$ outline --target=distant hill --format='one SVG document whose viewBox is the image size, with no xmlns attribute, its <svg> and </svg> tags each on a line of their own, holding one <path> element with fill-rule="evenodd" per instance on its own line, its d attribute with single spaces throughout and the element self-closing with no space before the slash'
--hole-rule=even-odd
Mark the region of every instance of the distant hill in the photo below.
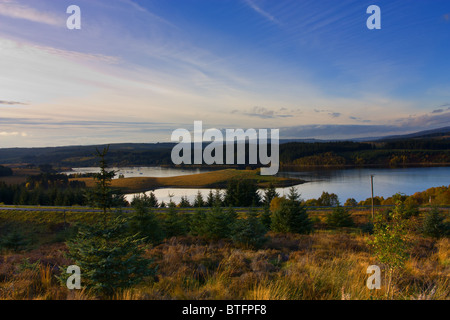
<svg viewBox="0 0 450 320">
<path fill-rule="evenodd" d="M 422 131 L 414 133 L 403 135 L 396 135 L 379 138 L 378 141 L 402 140 L 409 139 L 422 139 L 439 138 L 443 138 L 450 139 L 450 127 L 442 127 L 444 128 L 440 128 L 431 130 Z"/>
<path fill-rule="evenodd" d="M 12 148 L 0 149 L 0 164 L 32 164 L 36 165 L 49 164 L 57 166 L 76 167 L 95 166 L 99 163 L 95 156 L 97 147 L 100 151 L 107 145 L 94 145 L 90 146 L 72 146 L 56 147 L 34 148 Z M 141 165 L 158 165 L 171 163 L 170 152 L 173 147 L 173 143 L 154 143 L 150 144 L 141 143 L 137 144 L 129 143 L 122 143 L 120 144 L 111 144 L 106 158 L 110 165 L 126 165 L 130 164 Z"/>
<path fill-rule="evenodd" d="M 413 134 L 390 136 L 381 138 L 345 140 L 289 139 L 280 139 L 280 159 L 282 164 L 307 165 L 388 165 L 394 163 L 410 164 L 439 163 L 450 163 L 450 126 L 438 129 L 422 131 Z M 8 148 L 0 149 L 0 164 L 31 164 L 37 166 L 45 164 L 50 164 L 56 167 L 89 167 L 98 165 L 98 160 L 95 155 L 97 149 L 102 149 L 107 145 L 94 145 L 90 146 L 72 146 L 37 148 Z M 148 166 L 173 165 L 171 158 L 171 152 L 175 143 L 120 143 L 111 145 L 106 159 L 110 166 Z"/>
</svg>

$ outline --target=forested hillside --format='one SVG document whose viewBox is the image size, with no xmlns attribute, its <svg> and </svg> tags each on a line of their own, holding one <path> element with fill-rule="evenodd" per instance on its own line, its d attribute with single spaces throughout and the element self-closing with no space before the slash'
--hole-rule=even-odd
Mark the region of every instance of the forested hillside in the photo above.
<svg viewBox="0 0 450 320">
<path fill-rule="evenodd" d="M 368 165 L 393 166 L 427 164 L 450 164 L 450 133 L 440 132 L 419 137 L 399 138 L 392 138 L 367 142 L 342 141 L 326 142 L 288 142 L 280 144 L 280 159 L 281 165 L 309 166 L 353 166 Z M 101 149 L 105 146 L 68 146 L 66 147 L 32 148 L 18 148 L 0 149 L 0 164 L 28 164 L 35 165 L 50 164 L 56 167 L 83 167 L 96 165 L 95 152 L 96 148 Z M 171 153 L 174 143 L 130 144 L 111 144 L 106 161 L 112 166 L 147 166 L 172 165 Z"/>
</svg>

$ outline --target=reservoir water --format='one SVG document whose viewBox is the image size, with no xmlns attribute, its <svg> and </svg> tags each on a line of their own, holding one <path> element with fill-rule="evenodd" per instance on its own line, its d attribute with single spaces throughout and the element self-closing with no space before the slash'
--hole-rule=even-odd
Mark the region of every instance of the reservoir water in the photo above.
<svg viewBox="0 0 450 320">
<path fill-rule="evenodd" d="M 365 168 L 331 169 L 292 171 L 282 171 L 277 175 L 285 177 L 297 177 L 308 182 L 294 186 L 305 200 L 320 197 L 323 191 L 337 194 L 342 203 L 349 198 L 353 198 L 358 201 L 365 200 L 371 196 L 370 176 L 374 175 L 374 195 L 387 198 L 398 192 L 408 195 L 433 187 L 450 186 L 450 167 L 422 167 L 418 168 Z M 184 169 L 153 167 L 136 167 L 134 168 L 112 168 L 127 177 L 165 177 L 194 174 L 211 171 L 206 169 Z M 172 195 L 175 202 L 179 202 L 182 196 L 186 196 L 192 202 L 199 190 L 205 198 L 211 189 L 181 189 L 172 188 L 153 190 L 159 201 L 163 201 L 167 203 Z M 99 168 L 75 168 L 72 173 L 81 173 L 96 172 Z M 288 192 L 288 188 L 278 188 L 278 192 L 281 196 Z M 131 200 L 134 195 L 127 195 L 127 199 Z"/>
</svg>

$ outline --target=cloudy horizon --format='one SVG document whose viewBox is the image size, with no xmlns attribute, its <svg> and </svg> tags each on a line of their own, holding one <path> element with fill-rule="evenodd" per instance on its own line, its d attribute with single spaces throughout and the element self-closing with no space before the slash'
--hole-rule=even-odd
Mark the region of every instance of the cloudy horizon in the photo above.
<svg viewBox="0 0 450 320">
<path fill-rule="evenodd" d="M 134 1 L 130 0 L 104 1 L 0 0 L 0 147 L 35 147 L 133 142 L 168 142 L 174 129 L 192 127 L 194 121 L 202 120 L 205 128 L 280 128 L 280 139 L 343 139 L 404 134 L 448 126 L 450 122 L 450 64 L 447 58 L 450 54 L 450 7 L 447 0 L 419 1 L 405 5 L 405 1 L 377 1 L 382 13 L 382 30 L 368 30 L 366 9 L 374 1 L 284 1 L 250 0 L 216 1 L 212 0 Z M 67 7 L 74 4 L 81 8 L 82 30 L 70 30 L 66 28 Z"/>
</svg>

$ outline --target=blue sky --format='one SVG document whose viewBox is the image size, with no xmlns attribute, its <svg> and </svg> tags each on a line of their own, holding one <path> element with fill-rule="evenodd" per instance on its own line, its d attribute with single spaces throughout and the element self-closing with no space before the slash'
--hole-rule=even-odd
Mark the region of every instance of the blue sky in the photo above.
<svg viewBox="0 0 450 320">
<path fill-rule="evenodd" d="M 204 128 L 279 128 L 281 138 L 346 138 L 406 133 L 446 126 L 450 123 L 450 4 L 447 0 L 332 1 L 302 0 L 291 1 L 259 0 L 117 0 L 113 1 L 99 0 L 0 0 L 0 147 L 49 146 L 104 143 L 169 141 L 171 133 L 176 128 L 192 128 L 194 120 L 202 120 Z M 81 30 L 68 30 L 66 8 L 73 3 L 81 8 Z M 381 8 L 381 30 L 368 30 L 366 8 L 373 4 Z"/>
</svg>

